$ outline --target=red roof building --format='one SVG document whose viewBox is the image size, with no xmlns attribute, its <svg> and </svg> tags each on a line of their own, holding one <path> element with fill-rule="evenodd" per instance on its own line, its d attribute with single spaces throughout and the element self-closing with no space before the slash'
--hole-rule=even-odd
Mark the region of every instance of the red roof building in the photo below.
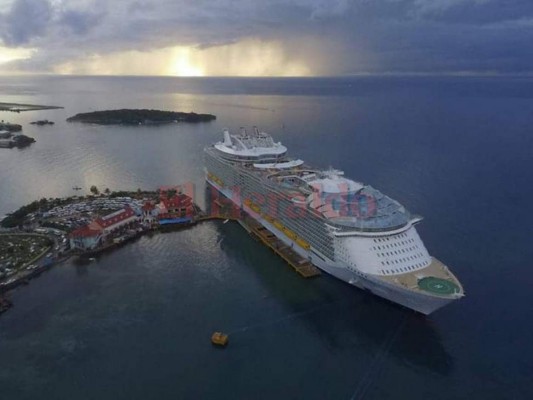
<svg viewBox="0 0 533 400">
<path fill-rule="evenodd" d="M 178 217 L 185 217 L 187 216 L 192 217 L 194 213 L 194 207 L 192 199 L 188 196 L 184 194 L 177 194 L 170 198 L 162 198 L 159 206 L 160 212 L 158 216 L 159 219 L 164 219 Z"/>
<path fill-rule="evenodd" d="M 144 213 L 149 213 L 155 209 L 155 205 L 150 201 L 146 201 L 148 202 L 145 202 L 141 208 L 141 209 L 143 212 Z"/>
<path fill-rule="evenodd" d="M 70 239 L 71 247 L 86 250 L 93 249 L 98 246 L 104 236 L 112 232 L 121 227 L 126 226 L 137 219 L 135 212 L 131 207 L 127 206 L 124 209 L 117 211 L 105 216 L 97 218 L 89 224 L 79 228 L 70 233 Z"/>
<path fill-rule="evenodd" d="M 110 214 L 103 217 L 100 217 L 93 221 L 89 226 L 94 229 L 100 228 L 106 230 L 113 229 L 116 225 L 120 225 L 126 221 L 131 219 L 136 216 L 134 210 L 129 206 L 127 206 L 123 209 Z"/>
<path fill-rule="evenodd" d="M 172 210 L 190 207 L 192 206 L 192 199 L 189 197 L 183 194 L 177 194 L 172 197 L 173 198 L 167 199 L 169 198 L 162 198 L 161 202 L 166 209 L 170 211 Z"/>
<path fill-rule="evenodd" d="M 88 250 L 93 249 L 98 246 L 101 240 L 103 231 L 100 229 L 92 229 L 87 225 L 77 229 L 70 233 L 70 244 L 71 248 L 75 249 Z"/>
<path fill-rule="evenodd" d="M 93 229 L 86 225 L 75 230 L 70 233 L 70 236 L 74 238 L 79 238 L 94 237 L 99 235 L 103 232 L 102 231 L 101 229 Z"/>
</svg>

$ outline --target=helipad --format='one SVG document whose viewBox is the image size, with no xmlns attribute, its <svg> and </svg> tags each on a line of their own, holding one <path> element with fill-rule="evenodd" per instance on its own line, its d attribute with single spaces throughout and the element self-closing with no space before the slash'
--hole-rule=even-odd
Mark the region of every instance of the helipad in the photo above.
<svg viewBox="0 0 533 400">
<path fill-rule="evenodd" d="M 454 283 L 448 280 L 443 279 L 435 277 L 426 277 L 418 280 L 418 287 L 422 290 L 436 294 L 441 295 L 449 295 L 460 292 L 460 288 Z"/>
</svg>

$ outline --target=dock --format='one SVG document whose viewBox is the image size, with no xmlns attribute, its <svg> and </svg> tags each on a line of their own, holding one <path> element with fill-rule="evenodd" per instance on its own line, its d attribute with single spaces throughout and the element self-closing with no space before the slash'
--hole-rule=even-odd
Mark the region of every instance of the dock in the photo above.
<svg viewBox="0 0 533 400">
<path fill-rule="evenodd" d="M 248 227 L 251 234 L 256 237 L 291 266 L 298 274 L 305 278 L 309 278 L 317 276 L 321 274 L 320 270 L 312 264 L 309 260 L 305 259 L 279 239 L 269 230 L 251 217 L 245 217 L 242 222 Z"/>
<path fill-rule="evenodd" d="M 230 201 L 220 201 L 216 198 L 213 202 L 214 206 L 208 213 L 200 212 L 198 214 L 196 220 L 198 222 L 213 220 L 230 220 L 237 221 L 255 238 L 263 243 L 286 262 L 300 275 L 305 278 L 309 278 L 317 276 L 321 274 L 320 270 L 309 261 L 300 255 L 292 248 L 279 239 L 270 231 L 260 223 Z"/>
</svg>

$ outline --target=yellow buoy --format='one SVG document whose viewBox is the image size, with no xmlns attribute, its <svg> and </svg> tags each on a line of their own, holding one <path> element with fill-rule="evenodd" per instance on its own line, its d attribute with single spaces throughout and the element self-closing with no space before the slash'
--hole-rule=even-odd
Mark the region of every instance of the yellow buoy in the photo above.
<svg viewBox="0 0 533 400">
<path fill-rule="evenodd" d="M 212 335 L 211 340 L 212 344 L 219 346 L 224 347 L 228 344 L 229 338 L 228 340 L 228 335 L 221 332 L 214 332 Z"/>
</svg>

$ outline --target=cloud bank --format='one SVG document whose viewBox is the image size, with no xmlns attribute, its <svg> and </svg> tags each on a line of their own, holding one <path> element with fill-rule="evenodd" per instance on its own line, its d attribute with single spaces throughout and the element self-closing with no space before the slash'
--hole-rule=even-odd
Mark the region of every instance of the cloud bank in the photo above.
<svg viewBox="0 0 533 400">
<path fill-rule="evenodd" d="M 533 1 L 527 0 L 276 0 L 265 2 L 246 0 L 127 0 L 111 2 L 102 0 L 4 0 L 0 6 L 0 69 L 15 71 L 103 74 L 238 75 L 280 76 L 323 75 L 339 75 L 369 73 L 480 73 L 529 74 L 533 72 Z M 8 57 L 7 53 L 24 55 Z"/>
</svg>

